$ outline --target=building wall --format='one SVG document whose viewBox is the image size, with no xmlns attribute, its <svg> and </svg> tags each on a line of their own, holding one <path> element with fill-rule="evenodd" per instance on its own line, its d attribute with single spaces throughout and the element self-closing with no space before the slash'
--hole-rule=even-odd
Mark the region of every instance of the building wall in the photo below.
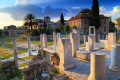
<svg viewBox="0 0 120 80">
<path fill-rule="evenodd" d="M 75 26 L 74 25 L 78 28 L 80 32 L 84 33 L 88 33 L 89 31 L 89 19 L 87 18 L 81 18 L 77 19 L 69 20 L 68 23 L 70 26 L 71 27 Z M 101 25 L 100 28 L 95 32 L 106 34 L 109 32 L 109 18 L 101 18 Z"/>
</svg>

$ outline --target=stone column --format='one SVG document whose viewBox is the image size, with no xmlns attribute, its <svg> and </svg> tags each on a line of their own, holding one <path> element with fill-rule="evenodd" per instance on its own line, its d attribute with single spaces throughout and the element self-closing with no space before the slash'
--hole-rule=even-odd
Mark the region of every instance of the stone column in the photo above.
<svg viewBox="0 0 120 80">
<path fill-rule="evenodd" d="M 76 51 L 79 50 L 78 44 L 77 41 L 77 34 L 75 33 L 71 33 L 70 36 L 70 40 L 72 44 L 72 57 L 76 57 Z"/>
<path fill-rule="evenodd" d="M 84 35 L 84 47 L 86 44 L 86 35 Z"/>
<path fill-rule="evenodd" d="M 59 69 L 60 69 L 64 70 L 75 66 L 73 65 L 72 60 L 72 45 L 69 38 L 59 38 L 59 48 L 60 46 L 59 50 L 59 54 L 60 60 Z"/>
<path fill-rule="evenodd" d="M 44 35 L 40 34 L 40 40 L 41 48 L 43 48 L 43 36 Z"/>
<path fill-rule="evenodd" d="M 16 49 L 17 50 L 16 44 L 16 40 L 17 39 L 13 38 L 13 49 Z"/>
<path fill-rule="evenodd" d="M 47 48 L 47 36 L 44 32 L 43 37 L 43 48 Z"/>
<path fill-rule="evenodd" d="M 59 51 L 59 39 L 61 35 L 59 34 L 61 33 L 57 33 L 57 47 Z"/>
<path fill-rule="evenodd" d="M 91 47 L 92 51 L 94 50 L 95 46 L 95 35 L 89 35 L 88 38 L 88 42 L 90 46 L 91 44 L 92 48 Z"/>
<path fill-rule="evenodd" d="M 56 50 L 56 32 L 53 32 L 53 36 L 54 46 L 54 50 Z"/>
<path fill-rule="evenodd" d="M 111 50 L 111 46 L 116 44 L 116 33 L 109 33 L 108 36 L 108 43 L 109 41 L 108 45 L 108 49 Z"/>
<path fill-rule="evenodd" d="M 100 34 L 98 34 L 98 42 L 100 42 Z"/>
<path fill-rule="evenodd" d="M 119 62 L 120 58 L 120 44 L 115 44 L 117 45 L 112 45 L 111 56 L 111 63 L 109 67 L 109 69 L 113 71 L 120 72 L 120 60 Z"/>
<path fill-rule="evenodd" d="M 30 40 L 30 36 L 28 34 L 27 38 L 28 44 L 28 51 L 30 57 L 32 55 L 31 50 L 31 45 Z"/>
<path fill-rule="evenodd" d="M 18 68 L 18 60 L 17 51 L 18 50 L 14 49 L 14 59 L 17 70 Z"/>
<path fill-rule="evenodd" d="M 80 46 L 80 39 L 79 30 L 75 29 L 74 28 L 73 33 L 76 33 L 77 35 L 77 39 L 78 49 Z"/>
<path fill-rule="evenodd" d="M 106 80 L 105 73 L 105 54 L 103 53 L 91 53 L 91 63 L 90 74 L 88 78 L 88 80 Z"/>
</svg>

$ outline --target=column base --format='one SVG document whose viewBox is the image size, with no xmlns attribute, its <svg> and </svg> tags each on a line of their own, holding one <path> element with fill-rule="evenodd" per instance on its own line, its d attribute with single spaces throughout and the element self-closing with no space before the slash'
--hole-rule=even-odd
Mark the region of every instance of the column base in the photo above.
<svg viewBox="0 0 120 80">
<path fill-rule="evenodd" d="M 120 67 L 109 66 L 109 69 L 116 72 L 120 72 Z"/>
</svg>

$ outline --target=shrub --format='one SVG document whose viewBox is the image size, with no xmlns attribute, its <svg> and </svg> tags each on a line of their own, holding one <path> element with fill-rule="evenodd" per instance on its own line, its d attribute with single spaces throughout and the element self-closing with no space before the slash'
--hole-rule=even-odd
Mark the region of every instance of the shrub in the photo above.
<svg viewBox="0 0 120 80">
<path fill-rule="evenodd" d="M 34 31 L 33 29 L 31 35 L 34 36 L 39 36 L 40 34 L 39 30 L 38 29 L 34 29 Z"/>
</svg>

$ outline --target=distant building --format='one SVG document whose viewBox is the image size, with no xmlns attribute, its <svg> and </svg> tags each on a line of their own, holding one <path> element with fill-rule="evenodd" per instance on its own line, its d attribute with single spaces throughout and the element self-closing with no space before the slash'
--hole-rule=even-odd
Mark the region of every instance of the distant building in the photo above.
<svg viewBox="0 0 120 80">
<path fill-rule="evenodd" d="M 44 17 L 44 19 L 34 19 L 38 22 L 38 26 L 35 27 L 34 25 L 34 29 L 37 28 L 42 27 L 46 27 L 55 28 L 56 26 L 56 25 L 53 21 L 52 23 L 49 16 L 45 16 L 47 17 Z"/>
<path fill-rule="evenodd" d="M 9 35 L 13 35 L 12 36 L 23 34 L 25 31 L 25 29 L 20 27 L 16 27 L 15 25 L 9 25 L 11 26 L 6 26 L 4 27 L 4 31 L 8 31 Z"/>
<path fill-rule="evenodd" d="M 76 26 L 79 30 L 81 33 L 88 33 L 89 32 L 89 28 L 90 24 L 89 26 L 90 13 L 90 9 L 83 9 L 83 10 L 74 17 L 73 17 L 68 20 L 68 25 L 69 23 L 70 27 Z M 95 32 L 106 34 L 109 32 L 109 17 L 105 17 L 104 15 L 100 15 L 101 24 L 100 28 Z"/>
</svg>

